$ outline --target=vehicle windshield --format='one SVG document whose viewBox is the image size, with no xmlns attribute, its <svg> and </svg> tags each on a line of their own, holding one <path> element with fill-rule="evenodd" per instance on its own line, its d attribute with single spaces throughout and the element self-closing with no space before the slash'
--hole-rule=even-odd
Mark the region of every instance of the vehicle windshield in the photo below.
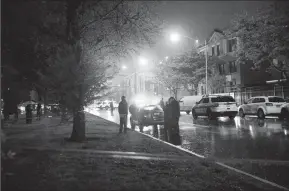
<svg viewBox="0 0 289 191">
<path fill-rule="evenodd" d="M 147 105 L 149 106 L 145 106 L 144 109 L 147 110 L 152 110 L 156 108 L 160 110 L 162 110 L 160 106 L 158 105 Z"/>
<path fill-rule="evenodd" d="M 234 98 L 233 98 L 230 96 L 221 96 L 219 97 L 215 97 L 211 98 L 211 101 L 214 102 L 235 102 Z"/>
<path fill-rule="evenodd" d="M 283 98 L 279 97 L 270 97 L 268 98 L 269 102 L 285 102 L 285 100 Z"/>
</svg>

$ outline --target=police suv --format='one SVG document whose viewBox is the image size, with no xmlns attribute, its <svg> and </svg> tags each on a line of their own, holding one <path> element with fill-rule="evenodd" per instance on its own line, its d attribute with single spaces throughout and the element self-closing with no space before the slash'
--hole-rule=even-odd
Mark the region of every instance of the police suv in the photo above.
<svg viewBox="0 0 289 191">
<path fill-rule="evenodd" d="M 236 102 L 232 96 L 220 95 L 206 95 L 198 102 L 196 102 L 196 104 L 192 109 L 192 115 L 194 119 L 197 119 L 199 115 L 200 116 L 207 116 L 209 120 L 214 119 L 217 117 L 226 116 L 227 116 L 231 119 L 234 119 L 238 112 L 238 108 Z"/>
</svg>

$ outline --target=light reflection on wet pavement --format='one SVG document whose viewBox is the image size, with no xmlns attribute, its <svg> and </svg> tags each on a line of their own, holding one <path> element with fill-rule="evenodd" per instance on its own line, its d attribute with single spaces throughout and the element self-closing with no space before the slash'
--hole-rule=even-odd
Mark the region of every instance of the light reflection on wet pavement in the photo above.
<svg viewBox="0 0 289 191">
<path fill-rule="evenodd" d="M 219 118 L 218 120 L 210 121 L 205 118 L 200 118 L 194 121 L 191 115 L 182 114 L 180 121 L 180 133 L 182 141 L 182 147 L 202 155 L 206 157 L 223 158 L 254 159 L 281 160 L 289 160 L 289 126 L 287 121 L 282 122 L 277 119 L 271 119 L 259 120 L 255 118 L 247 117 L 244 119 L 237 117 L 233 120 L 226 118 Z M 98 115 L 104 118 L 118 123 L 119 119 L 117 111 L 114 111 L 114 116 L 111 115 L 110 111 L 104 110 L 90 110 L 92 114 Z M 144 132 L 157 138 L 164 139 L 163 134 L 163 127 L 161 126 L 156 129 L 151 126 L 147 127 L 144 127 Z"/>
</svg>

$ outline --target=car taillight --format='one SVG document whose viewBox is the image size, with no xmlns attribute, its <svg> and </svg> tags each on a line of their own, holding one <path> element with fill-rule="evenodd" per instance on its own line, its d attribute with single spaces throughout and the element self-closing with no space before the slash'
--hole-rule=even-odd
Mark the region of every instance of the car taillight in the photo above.
<svg viewBox="0 0 289 191">
<path fill-rule="evenodd" d="M 273 103 L 266 103 L 266 106 L 273 106 Z"/>
</svg>

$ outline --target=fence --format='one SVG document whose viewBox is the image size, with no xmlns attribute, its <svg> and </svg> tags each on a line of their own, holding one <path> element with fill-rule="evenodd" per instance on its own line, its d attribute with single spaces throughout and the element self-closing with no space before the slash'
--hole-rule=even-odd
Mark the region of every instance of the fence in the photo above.
<svg viewBox="0 0 289 191">
<path fill-rule="evenodd" d="M 237 102 L 237 103 L 242 104 L 250 98 L 252 97 L 259 96 L 279 96 L 285 98 L 289 97 L 289 86 L 271 85 L 270 86 L 266 85 L 268 86 L 263 86 L 249 87 L 241 88 L 238 90 L 233 91 L 234 97 Z"/>
</svg>

